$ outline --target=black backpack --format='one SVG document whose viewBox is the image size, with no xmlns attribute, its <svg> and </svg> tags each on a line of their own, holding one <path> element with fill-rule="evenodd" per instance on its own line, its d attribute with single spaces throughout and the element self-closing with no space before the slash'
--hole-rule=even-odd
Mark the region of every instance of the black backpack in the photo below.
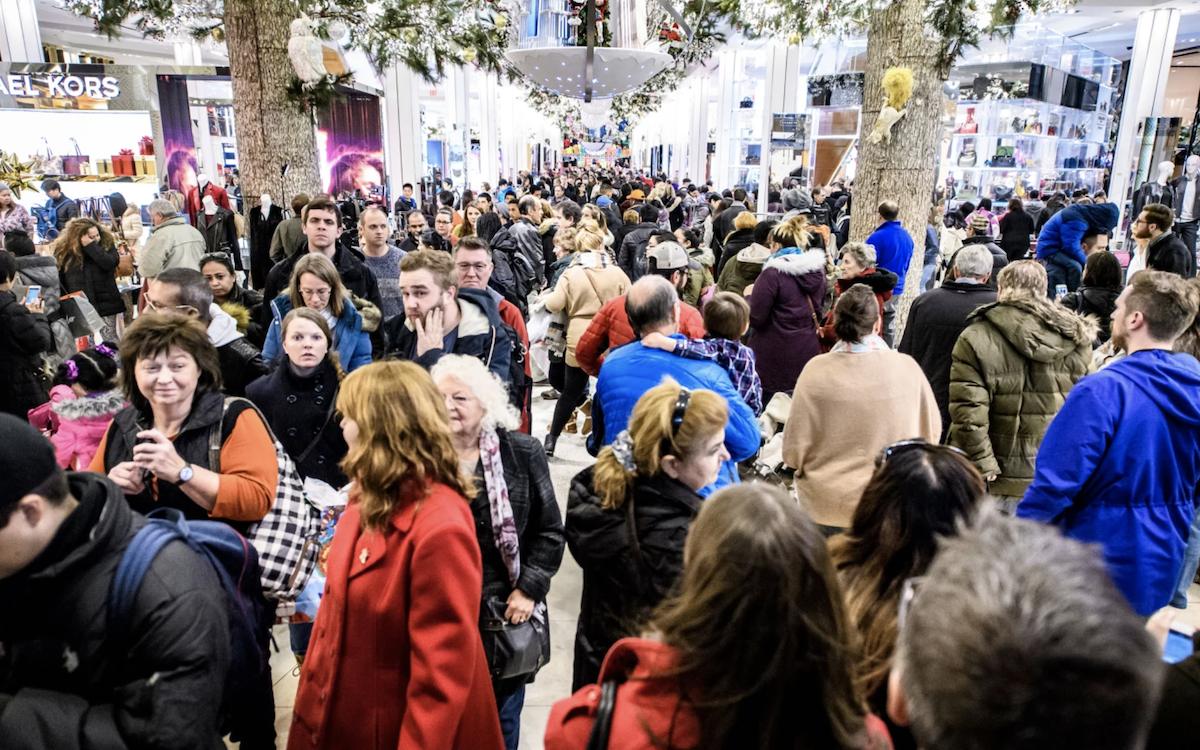
<svg viewBox="0 0 1200 750">
<path fill-rule="evenodd" d="M 510 344 L 509 386 L 509 397 L 512 404 L 523 417 L 531 412 L 532 378 L 526 374 L 525 366 L 528 356 L 528 352 L 517 331 L 511 326 L 501 323 L 502 327 L 508 337 Z"/>
</svg>

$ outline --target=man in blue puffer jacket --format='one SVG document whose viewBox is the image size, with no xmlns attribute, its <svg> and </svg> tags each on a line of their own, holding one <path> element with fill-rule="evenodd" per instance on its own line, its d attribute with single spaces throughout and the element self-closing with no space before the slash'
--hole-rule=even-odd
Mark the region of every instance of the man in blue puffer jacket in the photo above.
<svg viewBox="0 0 1200 750">
<path fill-rule="evenodd" d="M 1197 487 L 1200 482 L 1200 362 L 1188 354 L 1171 352 L 1174 339 L 1190 325 L 1200 305 L 1200 295 L 1177 274 L 1149 270 L 1137 273 L 1119 297 L 1112 318 L 1113 343 L 1129 355 L 1076 383 L 1047 431 L 1037 455 L 1035 478 L 1017 508 L 1017 516 L 1059 525 L 1066 537 L 1101 544 L 1112 579 L 1140 615 L 1149 615 L 1170 603 L 1178 581 L 1195 513 Z"/>
<path fill-rule="evenodd" d="M 728 406 L 728 420 L 725 430 L 725 446 L 731 458 L 723 466 L 717 480 L 698 493 L 705 497 L 724 486 L 738 481 L 737 463 L 754 455 L 761 445 L 761 432 L 753 412 L 734 387 L 726 370 L 715 362 L 688 359 L 660 350 L 643 346 L 638 339 L 614 350 L 606 357 L 600 372 L 593 401 L 593 432 L 588 441 L 589 452 L 596 455 L 602 447 L 611 443 L 627 428 L 634 406 L 642 395 L 668 378 L 687 388 L 712 390 L 725 399 Z M 686 338 L 678 334 L 679 300 L 674 287 L 662 276 L 650 275 L 635 282 L 626 298 L 626 309 L 631 326 L 639 337 L 655 332 L 681 339 Z"/>
<path fill-rule="evenodd" d="M 1112 203 L 1094 204 L 1073 204 L 1053 215 L 1043 227 L 1038 237 L 1036 257 L 1046 262 L 1048 279 L 1048 295 L 1053 297 L 1057 284 L 1065 284 L 1069 292 L 1077 290 L 1081 282 L 1082 271 L 1088 252 L 1084 247 L 1084 237 L 1092 238 L 1102 235 L 1107 236 L 1116 226 L 1119 216 L 1118 207 Z"/>
</svg>

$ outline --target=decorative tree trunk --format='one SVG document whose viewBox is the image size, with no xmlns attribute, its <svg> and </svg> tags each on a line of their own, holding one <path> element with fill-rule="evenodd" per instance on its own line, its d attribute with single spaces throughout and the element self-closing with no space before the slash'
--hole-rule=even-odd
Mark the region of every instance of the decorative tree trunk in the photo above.
<svg viewBox="0 0 1200 750">
<path fill-rule="evenodd" d="M 895 324 L 895 341 L 899 343 L 912 300 L 919 294 L 927 224 L 937 173 L 938 149 L 941 134 L 942 78 L 937 71 L 936 44 L 928 37 L 924 22 L 925 0 L 894 0 L 889 6 L 872 14 L 869 26 L 861 131 L 864 135 L 870 131 L 887 99 L 880 84 L 887 69 L 893 67 L 912 68 L 915 85 L 904 115 L 892 128 L 890 142 L 868 143 L 865 137 L 860 139 L 851 222 L 850 238 L 863 242 L 877 226 L 877 207 L 883 200 L 892 200 L 900 206 L 900 221 L 914 240 L 914 251 L 905 282 L 905 290 L 898 303 Z"/>
<path fill-rule="evenodd" d="M 260 194 L 269 193 L 276 204 L 286 206 L 297 193 L 323 193 L 319 175 L 314 124 L 311 117 L 286 99 L 285 90 L 293 72 L 287 49 L 291 21 L 299 16 L 298 6 L 289 0 L 224 0 L 224 23 L 230 60 L 241 186 L 246 211 L 259 203 Z M 286 175 L 280 175 L 285 166 L 289 169 Z"/>
</svg>

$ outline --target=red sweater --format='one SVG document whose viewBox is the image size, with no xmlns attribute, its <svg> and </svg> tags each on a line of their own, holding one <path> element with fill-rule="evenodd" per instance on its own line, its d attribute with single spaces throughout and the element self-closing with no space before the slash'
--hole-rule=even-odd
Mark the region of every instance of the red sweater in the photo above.
<svg viewBox="0 0 1200 750">
<path fill-rule="evenodd" d="M 606 352 L 633 341 L 635 337 L 625 310 L 625 294 L 609 300 L 601 307 L 576 345 L 575 357 L 580 367 L 590 376 L 598 376 Z M 702 338 L 705 334 L 702 316 L 696 308 L 680 302 L 680 333 L 689 338 Z"/>
</svg>

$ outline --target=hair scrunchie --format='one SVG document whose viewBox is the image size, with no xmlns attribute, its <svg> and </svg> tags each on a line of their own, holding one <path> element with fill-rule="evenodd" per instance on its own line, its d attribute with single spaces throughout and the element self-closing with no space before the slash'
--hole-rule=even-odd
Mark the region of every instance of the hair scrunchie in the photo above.
<svg viewBox="0 0 1200 750">
<path fill-rule="evenodd" d="M 631 435 L 628 430 L 623 430 L 611 445 L 614 455 L 624 470 L 631 473 L 636 471 L 637 467 L 633 455 L 633 447 Z"/>
<path fill-rule="evenodd" d="M 66 360 L 65 365 L 67 375 L 69 381 L 77 381 L 79 374 L 78 364 L 73 360 Z"/>
<path fill-rule="evenodd" d="M 105 343 L 101 343 L 94 347 L 98 353 L 110 359 L 115 359 L 117 354 L 115 350 Z"/>
</svg>

